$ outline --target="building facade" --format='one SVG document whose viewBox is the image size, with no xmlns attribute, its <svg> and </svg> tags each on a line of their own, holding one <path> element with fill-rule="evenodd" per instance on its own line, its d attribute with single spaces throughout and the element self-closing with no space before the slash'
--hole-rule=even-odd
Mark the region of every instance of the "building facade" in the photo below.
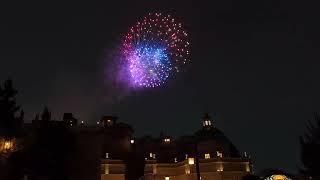
<svg viewBox="0 0 320 180">
<path fill-rule="evenodd" d="M 37 116 L 32 122 L 32 124 L 25 124 L 25 131 L 28 132 L 24 137 L 24 149 L 29 149 L 40 142 L 39 138 L 43 140 L 41 146 L 35 146 L 35 155 L 38 156 L 38 147 L 45 148 L 51 151 L 50 154 L 55 154 L 55 151 L 68 153 L 68 158 L 61 162 L 68 163 L 66 172 L 69 179 L 76 180 L 129 180 L 133 179 L 152 180 L 196 180 L 199 173 L 201 180 L 240 180 L 243 176 L 252 172 L 252 166 L 250 158 L 246 153 L 240 153 L 230 140 L 217 128 L 214 125 L 209 115 L 203 117 L 198 130 L 191 134 L 176 138 L 163 134 L 158 137 L 145 136 L 137 138 L 133 137 L 134 131 L 130 125 L 120 122 L 116 116 L 104 116 L 93 125 L 86 125 L 86 123 L 78 120 L 70 113 L 65 114 L 62 121 L 52 120 L 50 111 L 46 110 L 41 117 Z M 39 172 L 32 167 L 26 165 L 26 173 L 25 175 L 26 179 L 46 179 L 52 175 Z M 40 165 L 48 159 L 37 158 Z M 64 140 L 66 134 L 70 138 L 68 141 Z M 45 158 L 48 153 L 40 154 Z M 61 154 L 54 156 L 58 158 Z M 56 159 L 49 159 L 54 162 Z M 72 146 L 68 147 L 70 142 Z M 197 172 L 197 164 L 199 168 Z"/>
<path fill-rule="evenodd" d="M 174 139 L 168 136 L 162 135 L 158 138 L 146 137 L 130 139 L 131 151 L 135 151 L 140 152 L 145 161 L 144 166 L 144 170 L 142 179 L 147 180 L 197 180 L 196 161 L 196 154 L 199 158 L 199 172 L 201 180 L 239 180 L 246 174 L 251 173 L 252 169 L 251 161 L 247 154 L 241 155 L 236 148 L 222 132 L 215 127 L 214 127 L 210 117 L 207 114 L 203 119 L 202 128 L 194 133 L 193 135 L 183 136 L 177 139 Z M 111 158 L 111 151 L 108 151 L 105 157 L 101 159 L 101 180 L 124 180 L 126 171 L 126 162 L 120 159 Z"/>
</svg>

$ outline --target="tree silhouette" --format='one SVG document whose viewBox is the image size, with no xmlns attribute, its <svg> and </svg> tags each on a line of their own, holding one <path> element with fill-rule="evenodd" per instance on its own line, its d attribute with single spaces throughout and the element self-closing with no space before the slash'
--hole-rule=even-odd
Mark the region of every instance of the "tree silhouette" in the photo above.
<svg viewBox="0 0 320 180">
<path fill-rule="evenodd" d="M 52 120 L 51 117 L 51 113 L 48 108 L 49 107 L 45 107 L 41 116 L 42 120 L 45 121 L 51 121 Z"/>
<path fill-rule="evenodd" d="M 47 107 L 46 107 L 41 115 L 42 119 L 40 121 L 39 126 L 36 126 L 35 133 L 35 138 L 33 143 L 27 151 L 25 163 L 27 164 L 27 172 L 31 179 L 39 177 L 45 177 L 50 180 L 58 180 L 62 179 L 66 180 L 70 178 L 69 175 L 69 170 L 71 159 L 72 153 L 74 150 L 74 141 L 73 136 L 69 129 L 65 125 L 62 121 L 53 121 L 51 118 L 51 113 Z"/>
<path fill-rule="evenodd" d="M 24 114 L 22 110 L 20 112 L 20 117 L 17 117 L 18 111 L 20 110 L 20 106 L 16 105 L 15 95 L 16 96 L 17 95 L 17 91 L 13 86 L 12 80 L 8 79 L 3 84 L 3 88 L 0 84 L 0 137 L 2 137 L 6 139 L 8 139 L 16 137 L 21 134 L 21 130 L 23 123 L 23 116 Z"/>
<path fill-rule="evenodd" d="M 301 159 L 303 166 L 300 171 L 305 175 L 309 177 L 312 177 L 312 179 L 320 179 L 320 118 L 319 114 L 316 113 L 314 116 L 315 125 L 310 121 L 308 121 L 307 127 L 307 131 L 304 135 L 300 137 L 301 151 Z"/>
<path fill-rule="evenodd" d="M 22 131 L 23 119 L 24 113 L 16 103 L 16 99 L 15 98 L 17 94 L 17 90 L 13 86 L 12 80 L 8 79 L 1 85 L 0 83 L 0 145 L 3 149 L 0 149 L 0 179 L 6 180 L 7 179 L 19 179 L 20 172 L 17 172 L 22 169 L 17 167 L 19 158 L 18 159 L 20 153 L 18 148 L 14 144 L 16 143 L 16 139 L 21 135 Z M 4 148 L 6 143 L 10 143 L 9 147 Z M 20 109 L 20 114 L 18 117 L 17 115 Z M 12 173 L 14 169 L 15 173 Z M 13 174 L 15 178 L 13 178 Z"/>
</svg>

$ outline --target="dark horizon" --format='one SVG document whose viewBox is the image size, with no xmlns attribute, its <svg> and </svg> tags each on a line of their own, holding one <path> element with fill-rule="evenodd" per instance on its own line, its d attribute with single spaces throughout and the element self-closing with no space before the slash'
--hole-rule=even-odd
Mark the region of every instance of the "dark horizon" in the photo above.
<svg viewBox="0 0 320 180">
<path fill-rule="evenodd" d="M 255 170 L 260 171 L 267 168 L 282 169 L 296 174 L 300 163 L 299 136 L 303 135 L 307 121 L 312 119 L 313 113 L 320 111 L 319 76 L 319 26 L 316 22 L 320 16 L 317 5 L 310 2 L 274 1 L 251 1 L 241 2 L 230 0 L 221 2 L 171 1 L 164 0 L 133 2 L 120 0 L 115 2 L 102 2 L 96 1 L 88 3 L 55 1 L 51 3 L 37 1 L 7 2 L 1 7 L 0 52 L 0 82 L 11 77 L 19 93 L 16 101 L 24 108 L 26 120 L 30 120 L 46 106 L 50 108 L 54 119 L 61 120 L 63 112 L 71 112 L 78 119 L 95 123 L 104 115 L 118 115 L 121 121 L 133 126 L 137 136 L 149 134 L 156 136 L 162 131 L 170 135 L 177 136 L 192 133 L 201 127 L 201 119 L 204 113 L 208 112 L 212 115 L 213 124 L 225 133 L 241 152 L 248 151 L 252 156 Z M 190 35 L 191 49 L 191 61 L 184 72 L 180 73 L 162 87 L 121 93 L 113 86 L 108 83 L 110 79 L 105 76 L 110 54 L 119 46 L 124 33 L 138 20 L 149 12 L 161 12 L 170 13 L 182 22 Z"/>
</svg>

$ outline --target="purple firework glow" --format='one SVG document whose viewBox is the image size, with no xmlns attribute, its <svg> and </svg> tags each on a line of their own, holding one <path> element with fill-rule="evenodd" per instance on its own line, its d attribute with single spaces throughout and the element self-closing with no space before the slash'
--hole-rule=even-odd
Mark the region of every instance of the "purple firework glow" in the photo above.
<svg viewBox="0 0 320 180">
<path fill-rule="evenodd" d="M 138 21 L 133 27 L 131 27 L 124 40 L 122 52 L 125 60 L 125 69 L 129 76 L 130 82 L 134 87 L 156 87 L 165 83 L 169 76 L 176 72 L 178 72 L 188 60 L 189 50 L 189 43 L 187 40 L 187 34 L 182 27 L 181 23 L 177 23 L 170 15 L 163 15 L 160 13 L 150 13 L 148 16 L 144 17 L 142 21 Z"/>
</svg>

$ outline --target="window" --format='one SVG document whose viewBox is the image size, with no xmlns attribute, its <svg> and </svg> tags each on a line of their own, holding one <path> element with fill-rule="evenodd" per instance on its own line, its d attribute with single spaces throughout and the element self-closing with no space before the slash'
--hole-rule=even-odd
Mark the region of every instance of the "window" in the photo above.
<svg viewBox="0 0 320 180">
<path fill-rule="evenodd" d="M 210 159 L 210 154 L 208 153 L 205 154 L 205 159 Z"/>
<path fill-rule="evenodd" d="M 170 143 L 171 139 L 170 141 L 170 138 L 166 138 L 165 137 L 164 142 L 169 143 Z"/>
<path fill-rule="evenodd" d="M 106 159 L 110 158 L 109 157 L 109 153 L 106 153 Z"/>
<path fill-rule="evenodd" d="M 188 163 L 189 165 L 193 165 L 194 163 L 194 158 L 188 158 Z"/>
<path fill-rule="evenodd" d="M 105 170 L 104 168 L 105 173 L 104 171 L 105 174 L 109 174 L 109 166 L 110 165 L 106 164 L 104 166 Z"/>
<path fill-rule="evenodd" d="M 211 121 L 210 120 L 207 120 L 203 121 L 203 126 L 211 126 Z"/>
<path fill-rule="evenodd" d="M 170 180 L 170 178 L 171 177 L 167 176 L 166 175 L 165 180 Z"/>
<path fill-rule="evenodd" d="M 217 157 L 221 157 L 222 159 L 223 155 L 222 157 L 222 152 L 220 153 L 219 151 L 215 151 L 217 152 Z"/>
<path fill-rule="evenodd" d="M 190 170 L 189 167 L 186 166 L 185 173 L 186 174 L 190 174 Z"/>
</svg>

